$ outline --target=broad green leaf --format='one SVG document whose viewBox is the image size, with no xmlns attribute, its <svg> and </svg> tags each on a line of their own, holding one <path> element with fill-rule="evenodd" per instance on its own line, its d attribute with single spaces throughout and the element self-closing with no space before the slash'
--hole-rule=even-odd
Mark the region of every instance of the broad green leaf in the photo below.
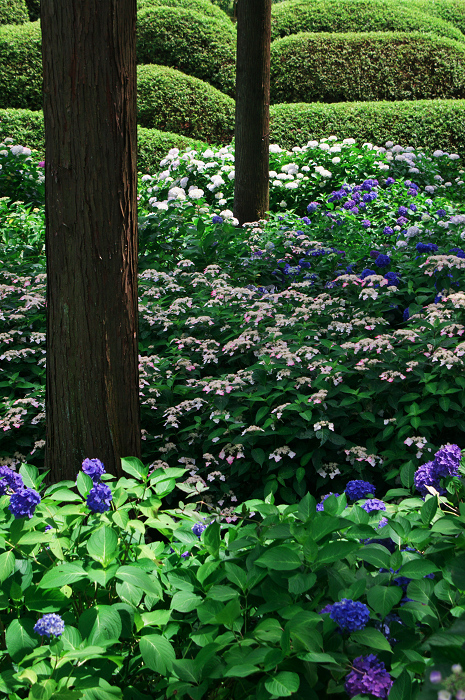
<svg viewBox="0 0 465 700">
<path fill-rule="evenodd" d="M 119 639 L 122 631 L 122 625 L 121 618 L 117 610 L 114 606 L 98 605 L 84 611 L 80 617 L 78 623 L 78 628 L 83 638 L 87 639 L 88 644 L 93 645 L 98 645 L 108 639 Z"/>
<path fill-rule="evenodd" d="M 173 669 L 175 674 L 182 680 L 188 682 L 197 684 L 199 682 L 201 674 L 201 669 L 197 663 L 191 659 L 182 659 L 176 660 L 173 664 Z"/>
<path fill-rule="evenodd" d="M 369 648 L 384 651 L 392 651 L 389 643 L 384 635 L 378 629 L 368 627 L 363 630 L 351 633 L 351 639 L 361 644 L 365 645 Z"/>
<path fill-rule="evenodd" d="M 84 498 L 86 498 L 93 486 L 93 482 L 92 478 L 83 472 L 79 471 L 76 482 L 77 488 L 80 494 Z"/>
<path fill-rule="evenodd" d="M 139 642 L 140 651 L 145 665 L 152 670 L 162 675 L 167 675 L 167 672 L 173 671 L 173 664 L 176 659 L 174 650 L 170 642 L 164 636 L 153 634 L 142 636 Z"/>
<path fill-rule="evenodd" d="M 288 579 L 288 589 L 291 594 L 298 595 L 304 593 L 313 587 L 317 579 L 316 574 L 312 573 L 298 573 Z"/>
<path fill-rule="evenodd" d="M 196 576 L 199 582 L 203 584 L 206 579 L 217 569 L 220 563 L 219 561 L 207 561 L 199 567 L 196 571 Z M 225 567 L 228 567 L 228 563 L 226 563 Z"/>
<path fill-rule="evenodd" d="M 302 562 L 296 550 L 291 549 L 283 545 L 279 545 L 279 546 L 268 548 L 254 563 L 259 566 L 274 570 L 286 571 L 293 570 L 301 566 Z"/>
<path fill-rule="evenodd" d="M 230 582 L 236 584 L 244 592 L 247 588 L 247 575 L 245 571 L 239 566 L 231 562 L 226 562 L 225 567 L 226 577 Z"/>
<path fill-rule="evenodd" d="M 4 581 L 13 573 L 15 566 L 15 554 L 11 551 L 1 553 L 0 558 L 0 584 Z"/>
<path fill-rule="evenodd" d="M 65 488 L 60 488 L 48 495 L 47 498 L 57 501 L 62 502 L 82 502 L 81 496 L 80 496 L 69 489 Z"/>
<path fill-rule="evenodd" d="M 172 612 L 172 610 L 160 609 L 154 611 L 148 612 L 144 612 L 140 614 L 140 620 L 136 617 L 136 623 L 138 627 L 138 631 L 144 626 L 148 626 L 163 627 L 169 622 Z"/>
<path fill-rule="evenodd" d="M 304 522 L 308 521 L 315 515 L 316 511 L 316 501 L 310 493 L 307 493 L 301 500 L 298 505 L 296 513 L 297 517 Z"/>
<path fill-rule="evenodd" d="M 344 541 L 337 541 L 326 544 L 320 549 L 316 563 L 318 566 L 325 565 L 332 562 L 338 561 L 346 557 L 360 549 L 360 545 L 358 542 Z"/>
<path fill-rule="evenodd" d="M 62 591 L 57 588 L 43 590 L 35 586 L 29 586 L 25 592 L 24 601 L 26 608 L 32 611 L 36 611 L 42 614 L 57 612 L 63 609 L 66 605 L 67 598 Z"/>
<path fill-rule="evenodd" d="M 420 559 L 415 559 L 408 562 L 401 567 L 399 571 L 399 576 L 404 576 L 413 579 L 420 579 L 429 574 L 439 571 L 438 567 L 428 560 Z"/>
<path fill-rule="evenodd" d="M 390 552 L 383 545 L 377 544 L 370 544 L 372 545 L 367 545 L 360 549 L 357 555 L 357 558 L 369 563 L 378 568 L 384 568 L 389 569 L 390 565 Z"/>
<path fill-rule="evenodd" d="M 235 621 L 240 617 L 241 611 L 240 604 L 237 598 L 226 604 L 222 610 L 215 615 L 215 621 L 219 624 L 221 624 L 230 629 L 232 628 Z"/>
<path fill-rule="evenodd" d="M 48 544 L 52 536 L 48 534 L 48 532 L 29 531 L 23 534 L 18 540 L 17 544 L 22 545 L 34 545 L 39 543 L 44 544 Z"/>
<path fill-rule="evenodd" d="M 243 664 L 230 667 L 225 670 L 223 674 L 224 677 L 246 677 L 260 671 L 259 667 L 249 664 Z"/>
<path fill-rule="evenodd" d="M 238 591 L 228 586 L 222 585 L 213 585 L 209 590 L 206 597 L 217 601 L 224 602 L 234 599 L 238 596 Z"/>
<path fill-rule="evenodd" d="M 299 674 L 287 671 L 281 671 L 272 677 L 267 679 L 265 682 L 265 687 L 273 696 L 280 697 L 288 697 L 298 690 L 300 682 Z"/>
<path fill-rule="evenodd" d="M 149 593 L 157 596 L 161 598 L 163 594 L 159 582 L 153 579 L 145 572 L 137 566 L 126 565 L 127 566 L 120 566 L 115 575 L 119 579 L 132 585 L 143 589 L 145 593 Z"/>
<path fill-rule="evenodd" d="M 351 525 L 354 524 L 344 519 L 320 513 L 317 518 L 316 516 L 311 524 L 310 533 L 313 539 L 317 542 L 328 534 L 340 529 L 346 525 Z"/>
<path fill-rule="evenodd" d="M 135 607 L 139 605 L 144 593 L 142 589 L 131 584 L 125 581 L 116 583 L 116 592 L 121 600 Z"/>
<path fill-rule="evenodd" d="M 72 563 L 70 562 L 61 564 L 47 571 L 37 585 L 40 588 L 61 588 L 62 586 L 74 583 L 87 577 L 87 575 L 81 563 Z"/>
<path fill-rule="evenodd" d="M 95 677 L 95 684 L 92 688 L 86 687 L 82 696 L 82 700 L 122 700 L 123 696 L 123 692 L 121 688 L 112 685 L 103 678 Z"/>
<path fill-rule="evenodd" d="M 432 520 L 436 513 L 438 506 L 438 498 L 435 496 L 427 496 L 424 503 L 420 510 L 420 514 L 422 521 L 424 525 L 428 525 Z"/>
<path fill-rule="evenodd" d="M 303 660 L 312 663 L 322 664 L 327 663 L 338 663 L 335 658 L 331 655 L 327 653 L 312 652 L 308 652 L 303 656 L 298 656 Z"/>
<path fill-rule="evenodd" d="M 110 580 L 114 578 L 118 567 L 118 562 L 113 564 L 104 569 L 97 562 L 93 562 L 86 570 L 88 576 L 90 580 L 105 588 Z"/>
<path fill-rule="evenodd" d="M 147 478 L 149 467 L 145 467 L 139 459 L 134 457 L 121 458 L 121 464 L 123 471 L 124 471 L 134 477 L 138 480 L 144 480 Z"/>
<path fill-rule="evenodd" d="M 77 650 L 81 644 L 82 640 L 82 636 L 76 628 L 69 625 L 65 625 L 65 629 L 60 639 L 62 641 L 63 645 L 65 651 Z"/>
<path fill-rule="evenodd" d="M 38 683 L 36 682 L 33 684 L 28 696 L 28 700 L 50 700 L 56 688 L 56 682 L 52 679 L 48 679 Z"/>
<path fill-rule="evenodd" d="M 202 534 L 202 541 L 207 550 L 212 556 L 216 557 L 218 554 L 221 540 L 220 535 L 220 526 L 218 522 L 213 523 L 209 524 Z"/>
<path fill-rule="evenodd" d="M 22 464 L 19 469 L 19 473 L 23 480 L 24 484 L 26 488 L 31 488 L 37 490 L 37 484 L 39 473 L 37 467 L 27 464 Z"/>
<path fill-rule="evenodd" d="M 409 674 L 405 669 L 395 681 L 389 692 L 389 700 L 411 700 L 412 694 L 412 682 Z"/>
<path fill-rule="evenodd" d="M 367 593 L 367 600 L 369 605 L 378 613 L 379 613 L 383 619 L 400 600 L 403 594 L 401 587 L 396 585 L 388 587 L 386 586 L 377 585 L 369 589 Z"/>
<path fill-rule="evenodd" d="M 202 601 L 201 596 L 197 595 L 190 591 L 180 591 L 175 593 L 171 600 L 171 608 L 180 612 L 190 612 L 196 608 Z"/>
<path fill-rule="evenodd" d="M 263 464 L 265 460 L 266 456 L 264 451 L 260 448 L 256 448 L 256 449 L 251 450 L 251 455 L 255 462 L 257 462 L 260 466 L 260 468 Z M 266 410 L 269 412 L 269 408 L 267 406 Z M 264 409 L 260 409 L 260 411 Z"/>
<path fill-rule="evenodd" d="M 5 636 L 6 648 L 13 661 L 17 663 L 28 653 L 40 644 L 41 637 L 33 631 L 35 621 L 28 618 L 23 618 L 19 620 L 16 619 L 11 622 L 6 630 Z"/>
<path fill-rule="evenodd" d="M 99 562 L 105 567 L 114 559 L 117 553 L 118 545 L 118 537 L 114 530 L 106 526 L 103 526 L 93 533 L 87 542 L 87 551 L 92 558 Z"/>
</svg>

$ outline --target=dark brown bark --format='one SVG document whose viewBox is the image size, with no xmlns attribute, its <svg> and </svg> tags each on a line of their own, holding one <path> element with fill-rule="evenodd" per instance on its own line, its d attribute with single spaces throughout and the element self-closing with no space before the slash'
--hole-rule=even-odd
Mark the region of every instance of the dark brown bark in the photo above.
<svg viewBox="0 0 465 700">
<path fill-rule="evenodd" d="M 46 164 L 47 344 L 46 420 L 47 425 L 46 468 L 51 470 L 51 480 L 74 479 L 84 457 L 100 458 L 109 473 L 120 474 L 120 457 L 140 454 L 140 427 L 138 394 L 137 261 L 136 62 L 135 46 L 136 0 L 42 0 L 41 11 Z"/>
<path fill-rule="evenodd" d="M 234 213 L 240 224 L 263 218 L 269 206 L 269 133 L 270 70 L 271 0 L 237 0 L 237 35 L 236 94 L 235 131 L 235 180 Z"/>
</svg>

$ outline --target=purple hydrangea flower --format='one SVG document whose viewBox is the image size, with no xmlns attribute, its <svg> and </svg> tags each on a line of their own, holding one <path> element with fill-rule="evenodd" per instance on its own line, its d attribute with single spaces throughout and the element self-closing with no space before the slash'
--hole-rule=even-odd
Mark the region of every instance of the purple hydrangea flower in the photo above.
<svg viewBox="0 0 465 700">
<path fill-rule="evenodd" d="M 34 625 L 33 631 L 40 635 L 50 638 L 52 635 L 58 637 L 63 634 L 65 626 L 64 622 L 58 614 L 50 613 L 51 614 L 46 614 Z"/>
<path fill-rule="evenodd" d="M 346 497 L 352 500 L 358 500 L 367 496 L 371 494 L 374 494 L 376 490 L 374 485 L 362 480 L 352 480 L 347 483 L 345 490 Z"/>
<path fill-rule="evenodd" d="M 386 180 L 386 186 L 389 186 L 395 183 L 397 181 L 394 178 L 390 177 L 389 176 Z"/>
<path fill-rule="evenodd" d="M 311 220 L 308 217 L 304 216 L 301 220 L 304 224 L 309 225 L 311 224 Z"/>
<path fill-rule="evenodd" d="M 388 272 L 384 275 L 384 278 L 388 280 L 390 286 L 399 286 L 400 282 L 400 277 L 399 279 L 398 273 L 392 271 Z"/>
<path fill-rule="evenodd" d="M 390 674 L 386 671 L 384 663 L 379 661 L 376 655 L 370 654 L 365 657 L 361 656 L 355 659 L 352 664 L 352 669 L 345 679 L 345 689 L 350 698 L 360 695 L 371 694 L 378 698 L 387 699 L 391 688 L 394 682 Z"/>
<path fill-rule="evenodd" d="M 371 226 L 371 222 L 369 220 L 365 219 L 361 221 L 362 226 L 366 229 L 370 227 Z"/>
<path fill-rule="evenodd" d="M 29 488 L 25 488 L 10 496 L 10 503 L 8 507 L 10 511 L 14 516 L 16 518 L 28 517 L 32 519 L 36 506 L 40 503 L 41 498 L 38 492 Z"/>
<path fill-rule="evenodd" d="M 100 479 L 105 470 L 104 466 L 100 460 L 96 459 L 90 459 L 88 458 L 83 461 L 82 466 L 82 470 L 86 475 L 91 477 L 94 483 L 96 482 L 100 482 Z"/>
<path fill-rule="evenodd" d="M 380 254 L 377 258 L 375 262 L 376 265 L 381 268 L 385 267 L 389 265 L 391 261 L 390 257 L 388 255 Z"/>
<path fill-rule="evenodd" d="M 408 215 L 408 211 L 407 207 L 403 206 L 399 206 L 397 212 L 399 216 L 405 217 Z"/>
<path fill-rule="evenodd" d="M 381 500 L 374 498 L 373 499 L 369 499 L 361 506 L 367 513 L 381 511 L 385 511 L 386 507 L 385 503 Z"/>
<path fill-rule="evenodd" d="M 332 604 L 327 604 L 324 608 L 320 610 L 320 614 L 326 614 L 331 613 L 332 609 Z"/>
<path fill-rule="evenodd" d="M 213 215 L 212 219 L 212 223 L 215 224 L 221 224 L 223 223 L 223 219 L 221 216 L 217 215 Z"/>
<path fill-rule="evenodd" d="M 112 493 L 110 487 L 102 483 L 96 483 L 90 491 L 87 497 L 87 505 L 93 513 L 102 513 L 108 511 L 110 508 L 110 504 L 112 500 Z"/>
<path fill-rule="evenodd" d="M 377 529 L 381 529 L 382 528 L 388 524 L 388 520 L 386 517 L 382 517 L 379 522 L 377 528 Z"/>
<path fill-rule="evenodd" d="M 448 252 L 453 254 L 460 258 L 465 259 L 465 252 L 463 249 L 459 248 L 453 248 L 448 250 Z"/>
<path fill-rule="evenodd" d="M 443 218 L 447 214 L 446 210 L 442 209 L 438 209 L 436 212 L 436 214 L 439 218 Z"/>
<path fill-rule="evenodd" d="M 406 321 L 410 318 L 410 315 L 409 308 L 405 308 L 403 312 L 403 320 Z"/>
<path fill-rule="evenodd" d="M 317 202 L 311 202 L 307 207 L 307 212 L 310 214 L 314 213 L 317 210 L 318 206 L 319 206 Z"/>
<path fill-rule="evenodd" d="M 355 205 L 356 203 L 354 199 L 349 199 L 343 204 L 343 208 L 347 210 L 348 210 L 352 209 Z"/>
<path fill-rule="evenodd" d="M 332 495 L 336 496 L 337 497 L 341 494 L 337 493 L 330 492 L 321 498 L 321 502 L 316 505 L 316 510 L 319 511 L 324 511 L 324 501 Z"/>
<path fill-rule="evenodd" d="M 432 468 L 434 463 L 431 461 L 421 465 L 416 471 L 414 475 L 414 484 L 416 489 L 424 496 L 428 494 L 429 492 L 426 486 L 434 487 L 439 493 L 444 493 L 444 490 L 440 486 L 440 479 L 435 474 Z"/>
<path fill-rule="evenodd" d="M 368 276 L 377 274 L 374 270 L 368 269 L 364 269 L 359 275 L 359 279 L 364 279 Z"/>
<path fill-rule="evenodd" d="M 394 230 L 391 227 L 387 226 L 385 228 L 384 226 L 383 233 L 386 235 L 390 235 L 394 234 Z"/>
<path fill-rule="evenodd" d="M 193 533 L 200 539 L 202 532 L 206 529 L 207 525 L 203 523 L 199 522 L 196 522 L 192 528 Z"/>
<path fill-rule="evenodd" d="M 363 603 L 344 598 L 339 602 L 333 603 L 330 616 L 339 626 L 341 630 L 346 630 L 350 632 L 364 629 L 370 617 L 370 613 L 368 607 Z"/>
<path fill-rule="evenodd" d="M 15 492 L 20 490 L 24 488 L 24 484 L 21 476 L 9 468 L 5 466 L 0 466 L 0 495 L 5 495 L 9 491 Z"/>
<path fill-rule="evenodd" d="M 351 208 L 350 211 L 352 214 L 357 215 L 359 212 L 359 208 L 356 206 L 355 206 Z"/>
<path fill-rule="evenodd" d="M 446 446 L 437 451 L 433 460 L 433 469 L 436 477 L 457 476 L 457 470 L 461 460 L 461 451 L 458 445 L 446 445 Z"/>
<path fill-rule="evenodd" d="M 433 252 L 438 250 L 438 246 L 436 244 L 430 243 L 424 243 L 420 242 L 415 245 L 417 251 L 421 254 L 426 253 Z"/>
<path fill-rule="evenodd" d="M 408 219 L 402 216 L 401 216 L 397 218 L 396 223 L 401 226 L 408 223 Z"/>
<path fill-rule="evenodd" d="M 417 210 L 417 206 L 415 204 L 411 203 L 409 206 L 409 209 L 414 212 L 418 211 Z"/>
</svg>

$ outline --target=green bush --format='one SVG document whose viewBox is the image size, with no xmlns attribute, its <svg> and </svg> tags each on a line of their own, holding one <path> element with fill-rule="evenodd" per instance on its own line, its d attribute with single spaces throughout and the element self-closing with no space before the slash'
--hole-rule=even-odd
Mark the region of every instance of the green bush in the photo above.
<svg viewBox="0 0 465 700">
<path fill-rule="evenodd" d="M 42 75 L 41 36 L 40 23 L 39 21 L 32 23 L 27 23 L 20 26 L 10 25 L 0 26 L 0 108 L 21 108 L 37 110 L 42 108 Z"/>
<path fill-rule="evenodd" d="M 440 149 L 465 156 L 465 100 L 424 100 L 413 102 L 404 101 L 396 102 L 346 103 L 326 105 L 322 104 L 280 104 L 272 106 L 270 110 L 270 138 L 272 143 L 277 143 L 284 147 L 303 146 L 310 140 L 335 135 L 339 138 L 354 138 L 360 143 L 366 141 L 382 147 L 387 140 L 406 146 L 426 147 L 432 150 Z"/>
<path fill-rule="evenodd" d="M 165 65 L 206 81 L 228 95 L 234 95 L 235 87 L 235 54 L 236 36 L 234 27 L 187 9 L 158 6 L 151 6 L 139 11 L 137 15 L 137 63 Z"/>
<path fill-rule="evenodd" d="M 465 36 L 452 24 L 408 5 L 401 5 L 395 0 L 289 0 L 272 7 L 272 40 L 300 32 L 338 32 L 397 31 L 407 32 L 414 31 L 428 32 L 465 42 Z"/>
<path fill-rule="evenodd" d="M 465 0 L 398 0 L 400 4 L 404 4 L 408 6 L 438 17 L 453 24 L 465 34 Z"/>
<path fill-rule="evenodd" d="M 146 127 L 169 131 L 204 140 L 210 143 L 225 143 L 230 141 L 234 135 L 235 101 L 201 80 L 164 66 L 146 65 L 138 67 L 138 125 Z"/>
<path fill-rule="evenodd" d="M 40 0 L 25 0 L 26 5 L 28 10 L 29 20 L 33 22 L 40 18 Z"/>
<path fill-rule="evenodd" d="M 27 8 L 24 0 L 0 0 L 0 24 L 21 24 L 29 20 Z"/>
<path fill-rule="evenodd" d="M 231 21 L 226 12 L 217 5 L 209 1 L 211 0 L 137 0 L 137 9 L 140 10 L 155 6 L 168 6 L 176 8 L 182 8 L 192 10 L 230 25 Z"/>
<path fill-rule="evenodd" d="M 139 126 L 137 131 L 138 145 L 137 166 L 139 171 L 146 173 L 153 172 L 159 170 L 160 160 L 173 148 L 183 149 L 192 148 L 196 150 L 201 150 L 205 149 L 207 144 L 201 141 L 177 134 L 166 132 L 162 132 L 156 129 L 147 129 Z"/>
<path fill-rule="evenodd" d="M 271 48 L 271 103 L 294 102 L 341 102 L 387 100 L 449 99 L 465 97 L 465 47 L 455 40 L 418 33 L 367 32 L 346 34 L 326 33 L 319 34 L 303 33 L 286 37 L 273 42 Z"/>
</svg>

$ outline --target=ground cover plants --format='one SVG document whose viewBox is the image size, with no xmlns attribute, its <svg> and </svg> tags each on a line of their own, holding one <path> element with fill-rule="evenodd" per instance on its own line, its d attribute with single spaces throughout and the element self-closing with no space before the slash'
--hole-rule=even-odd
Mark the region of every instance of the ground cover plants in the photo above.
<svg viewBox="0 0 465 700">
<path fill-rule="evenodd" d="M 120 480 L 107 475 L 96 454 L 85 461 L 76 481 L 49 484 L 43 472 L 45 346 L 43 166 L 30 151 L 7 140 L 0 148 L 1 373 L 0 454 L 0 601 L 3 641 L 0 662 L 0 693 L 12 698 L 191 698 L 249 700 L 285 697 L 426 698 L 463 697 L 465 570 L 461 449 L 465 448 L 463 405 L 465 223 L 463 170 L 456 154 L 424 151 L 389 143 L 381 147 L 331 137 L 289 150 L 270 147 L 270 219 L 238 226 L 233 216 L 234 154 L 232 146 L 166 154 L 157 171 L 139 178 L 140 283 L 140 376 L 144 461 L 128 457 Z"/>
</svg>

